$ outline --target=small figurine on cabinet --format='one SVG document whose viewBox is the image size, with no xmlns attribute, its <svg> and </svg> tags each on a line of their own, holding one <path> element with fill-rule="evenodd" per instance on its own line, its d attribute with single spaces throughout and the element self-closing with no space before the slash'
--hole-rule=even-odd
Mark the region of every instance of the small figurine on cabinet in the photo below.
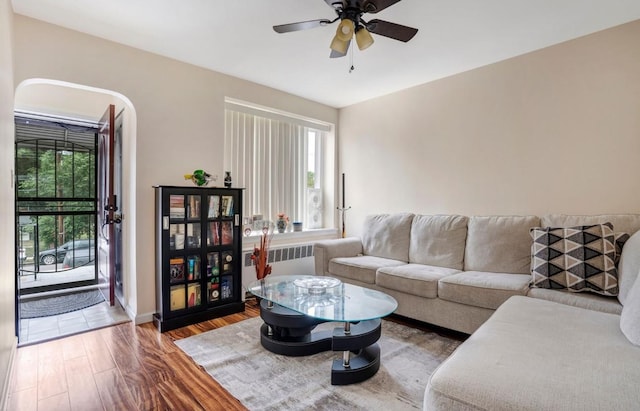
<svg viewBox="0 0 640 411">
<path fill-rule="evenodd" d="M 208 173 L 203 170 L 197 169 L 199 170 L 194 170 L 193 174 L 185 174 L 184 176 L 185 180 L 190 180 L 198 186 L 207 186 L 212 179 L 212 176 Z"/>
</svg>

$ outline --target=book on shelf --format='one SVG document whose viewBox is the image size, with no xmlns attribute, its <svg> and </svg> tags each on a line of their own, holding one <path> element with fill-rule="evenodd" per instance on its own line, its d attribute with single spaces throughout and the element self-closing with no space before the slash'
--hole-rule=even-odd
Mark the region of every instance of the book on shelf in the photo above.
<svg viewBox="0 0 640 411">
<path fill-rule="evenodd" d="M 200 245 L 201 237 L 201 227 L 200 223 L 188 223 L 187 226 L 187 245 L 186 243 L 187 248 L 199 248 L 201 244 Z"/>
<path fill-rule="evenodd" d="M 195 280 L 200 279 L 200 256 L 190 256 L 187 260 L 187 280 Z"/>
<path fill-rule="evenodd" d="M 214 276 L 218 276 L 220 272 L 220 258 L 218 253 L 216 252 L 211 252 L 207 254 L 207 274 L 209 277 Z"/>
<path fill-rule="evenodd" d="M 207 233 L 207 245 L 209 246 L 213 246 L 220 245 L 219 222 L 217 221 L 211 221 L 213 222 L 209 222 Z"/>
<path fill-rule="evenodd" d="M 171 250 L 179 250 L 184 249 L 185 237 L 185 228 L 184 224 L 170 224 L 169 229 L 169 234 L 170 240 L 169 245 Z"/>
<path fill-rule="evenodd" d="M 219 216 L 219 209 L 220 197 L 216 195 L 210 195 L 209 197 L 208 212 L 208 218 L 218 218 Z"/>
<path fill-rule="evenodd" d="M 178 258 L 171 258 L 169 262 L 169 269 L 170 281 L 173 282 L 179 281 L 183 281 L 185 277 L 184 259 L 182 257 Z"/>
<path fill-rule="evenodd" d="M 200 284 L 189 284 L 188 287 L 188 307 L 192 307 L 199 306 L 201 303 L 201 295 Z"/>
<path fill-rule="evenodd" d="M 232 264 L 233 258 L 233 253 L 229 251 L 227 251 L 222 253 L 222 272 L 226 274 L 227 274 L 231 273 L 233 268 Z"/>
<path fill-rule="evenodd" d="M 200 216 L 200 196 L 190 195 L 189 198 L 189 208 L 188 206 L 189 214 L 189 218 L 193 219 L 194 218 L 199 218 Z"/>
<path fill-rule="evenodd" d="M 169 195 L 170 218 L 183 219 L 185 216 L 185 210 L 184 195 Z"/>
<path fill-rule="evenodd" d="M 186 307 L 185 302 L 186 299 L 185 288 L 182 284 L 178 286 L 172 286 L 170 290 L 170 310 L 172 311 L 184 309 Z"/>
<path fill-rule="evenodd" d="M 227 299 L 232 297 L 233 293 L 233 280 L 231 276 L 224 276 L 226 277 L 222 277 L 221 282 L 220 289 L 221 287 L 221 298 L 223 299 Z"/>
<path fill-rule="evenodd" d="M 211 280 L 209 284 L 208 297 L 209 295 L 209 302 L 217 301 L 220 299 L 220 295 L 218 279 L 216 278 Z"/>
<path fill-rule="evenodd" d="M 221 241 L 223 245 L 228 245 L 233 243 L 233 231 L 232 222 L 230 221 L 223 221 L 221 227 Z"/>
<path fill-rule="evenodd" d="M 225 216 L 232 216 L 233 214 L 233 196 L 222 196 L 222 215 Z"/>
</svg>

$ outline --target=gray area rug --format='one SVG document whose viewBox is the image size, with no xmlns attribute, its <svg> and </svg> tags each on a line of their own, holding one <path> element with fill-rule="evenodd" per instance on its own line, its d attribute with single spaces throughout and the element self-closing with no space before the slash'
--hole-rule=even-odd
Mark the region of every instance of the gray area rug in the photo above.
<svg viewBox="0 0 640 411">
<path fill-rule="evenodd" d="M 383 320 L 382 336 L 378 343 L 381 348 L 381 366 L 377 374 L 365 382 L 344 386 L 331 386 L 330 375 L 332 359 L 341 358 L 341 354 L 329 351 L 306 357 L 290 357 L 277 355 L 265 350 L 259 343 L 259 328 L 262 323 L 261 318 L 253 318 L 241 322 L 177 341 L 177 345 L 226 389 L 250 410 L 421 410 L 425 388 L 429 377 L 436 367 L 453 352 L 460 342 L 446 337 Z M 338 324 L 322 324 L 319 328 L 333 327 Z"/>
<path fill-rule="evenodd" d="M 98 304 L 105 301 L 103 296 L 99 290 L 90 290 L 75 293 L 24 301 L 20 303 L 20 319 L 36 318 L 56 315 L 79 310 Z"/>
</svg>

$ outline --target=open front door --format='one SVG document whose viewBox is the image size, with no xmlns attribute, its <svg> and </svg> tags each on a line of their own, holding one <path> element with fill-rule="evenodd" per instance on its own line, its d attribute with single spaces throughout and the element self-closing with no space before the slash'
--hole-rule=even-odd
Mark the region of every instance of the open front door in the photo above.
<svg viewBox="0 0 640 411">
<path fill-rule="evenodd" d="M 97 253 L 98 279 L 101 290 L 106 300 L 113 306 L 115 302 L 115 258 L 116 248 L 115 223 L 120 221 L 114 188 L 115 142 L 115 105 L 110 105 L 100 121 L 100 126 L 98 136 L 98 159 L 97 163 L 98 173 L 98 180 L 97 217 L 98 221 L 97 232 Z"/>
</svg>

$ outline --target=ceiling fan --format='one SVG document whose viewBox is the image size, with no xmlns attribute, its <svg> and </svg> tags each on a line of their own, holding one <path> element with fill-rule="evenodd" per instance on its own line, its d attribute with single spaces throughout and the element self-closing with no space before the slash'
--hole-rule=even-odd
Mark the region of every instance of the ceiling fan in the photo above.
<svg viewBox="0 0 640 411">
<path fill-rule="evenodd" d="M 407 42 L 413 38 L 418 31 L 417 29 L 377 19 L 366 21 L 362 18 L 363 14 L 368 13 L 375 14 L 397 3 L 402 0 L 325 0 L 326 3 L 334 9 L 338 17 L 332 20 L 326 19 L 320 19 L 272 26 L 277 33 L 284 33 L 326 26 L 340 20 L 336 33 L 330 45 L 331 51 L 330 57 L 333 58 L 345 56 L 354 35 L 359 49 L 364 50 L 373 44 L 372 33 L 400 41 Z"/>
</svg>

